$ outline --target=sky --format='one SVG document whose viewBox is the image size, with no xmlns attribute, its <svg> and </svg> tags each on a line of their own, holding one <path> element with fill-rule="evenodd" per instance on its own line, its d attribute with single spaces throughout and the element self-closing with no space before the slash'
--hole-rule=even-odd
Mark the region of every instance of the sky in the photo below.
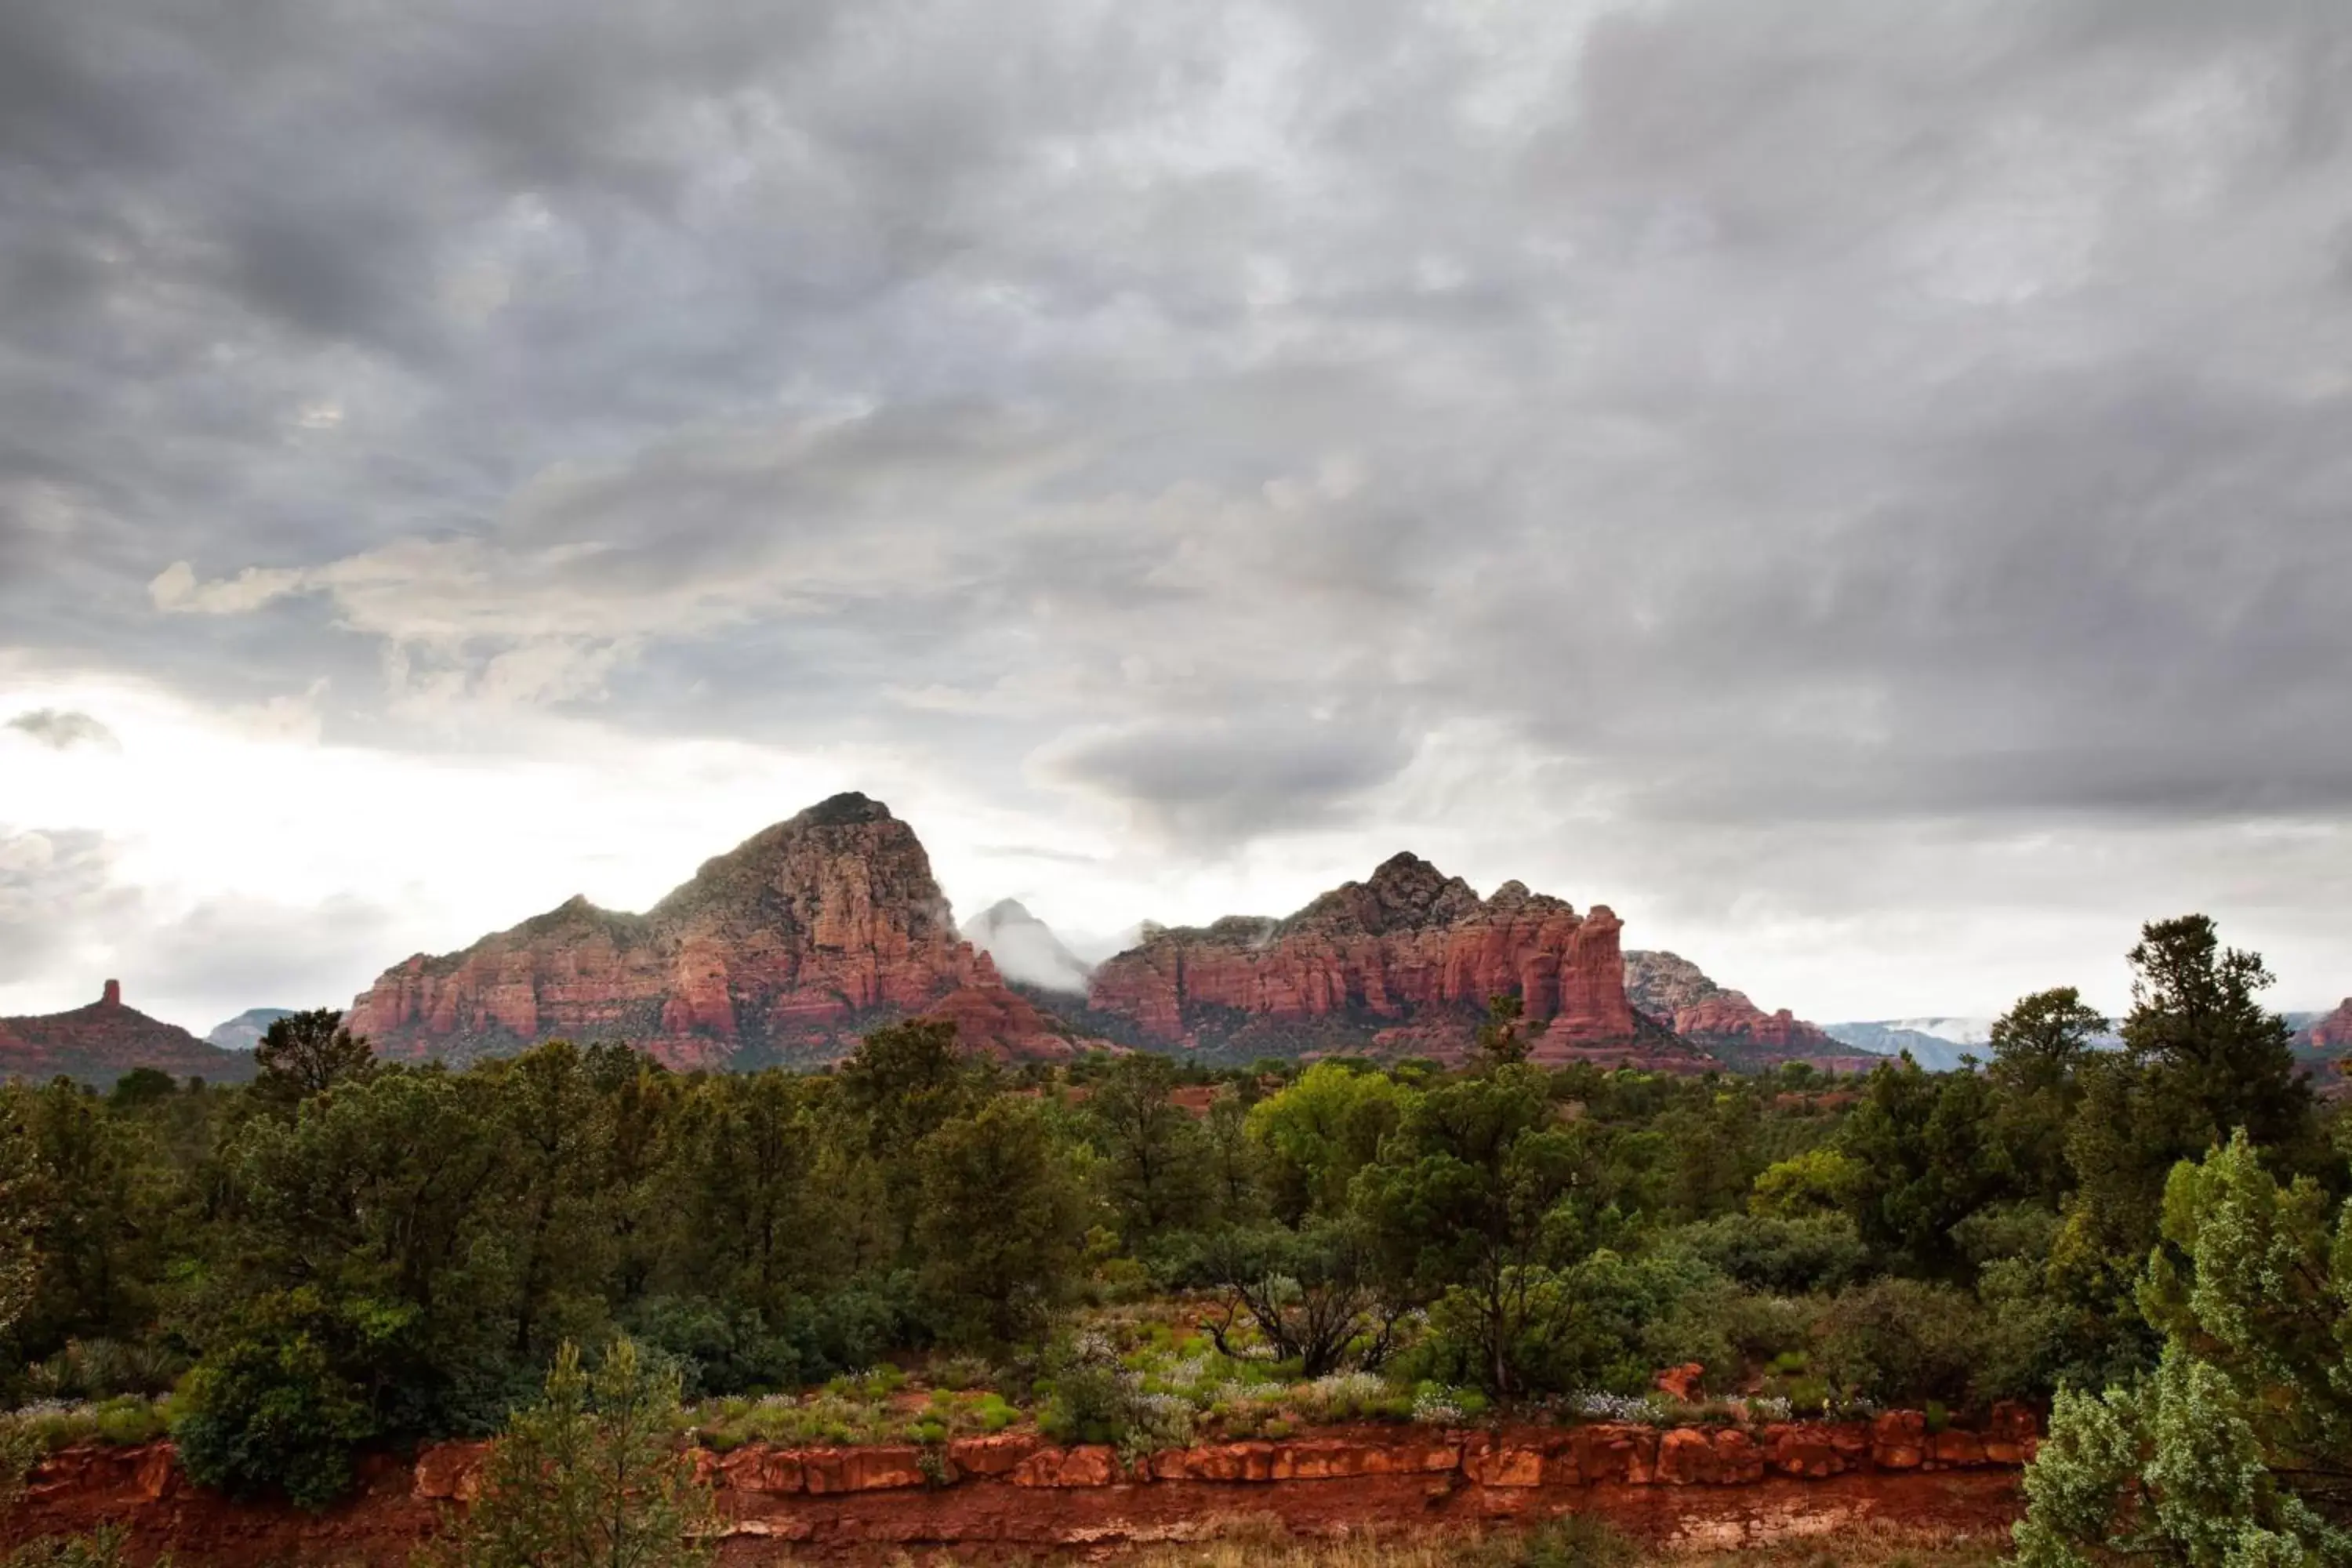
<svg viewBox="0 0 2352 1568">
<path fill-rule="evenodd" d="M 0 1015 L 75 1006 L 119 976 L 132 1005 L 201 1030 L 246 1006 L 340 1004 L 410 952 L 452 950 L 573 895 L 639 909 L 756 828 L 853 787 L 915 824 L 960 914 L 1013 896 L 1097 955 L 1138 922 L 1283 911 L 1409 847 L 1488 891 L 1507 878 L 1621 915 L 1629 946 L 1674 948 L 1762 1004 L 1817 1019 L 1995 1013 L 2025 990 L 2069 983 L 2118 1010 L 2139 922 L 2200 910 L 2271 962 L 2279 1006 L 2326 1007 L 2352 990 L 2352 8 L 2334 0 L 1210 1 L 1162 7 L 1091 0 L 18 0 L 0 9 Z"/>
</svg>

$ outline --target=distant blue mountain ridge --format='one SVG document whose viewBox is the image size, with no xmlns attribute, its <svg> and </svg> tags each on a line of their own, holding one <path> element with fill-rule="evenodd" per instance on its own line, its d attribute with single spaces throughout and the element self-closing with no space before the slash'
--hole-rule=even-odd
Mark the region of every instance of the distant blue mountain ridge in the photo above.
<svg viewBox="0 0 2352 1568">
<path fill-rule="evenodd" d="M 1963 1066 L 1963 1057 L 1972 1055 L 1980 1062 L 1990 1060 L 1991 1020 L 1959 1017 L 1842 1022 L 1822 1026 L 1826 1033 L 1843 1044 L 1864 1051 L 1892 1057 L 1908 1051 L 1923 1068 L 1933 1071 L 1957 1070 Z M 2282 1015 L 2300 1038 L 2326 1014 L 2305 1011 L 2288 1011 Z M 2097 1037 L 2094 1044 L 2105 1050 L 2121 1047 L 2121 1037 L 2111 1033 Z"/>
</svg>

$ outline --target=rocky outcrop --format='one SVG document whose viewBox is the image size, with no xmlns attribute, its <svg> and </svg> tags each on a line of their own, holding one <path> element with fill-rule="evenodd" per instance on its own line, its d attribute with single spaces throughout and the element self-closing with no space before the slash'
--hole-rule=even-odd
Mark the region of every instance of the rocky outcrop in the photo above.
<svg viewBox="0 0 2352 1568">
<path fill-rule="evenodd" d="M 2335 1011 L 2324 1016 L 2312 1024 L 2305 1033 L 2304 1043 L 2315 1051 L 2331 1054 L 2352 1052 L 2352 997 L 2347 997 Z"/>
<path fill-rule="evenodd" d="M 1465 1049 L 1490 996 L 1519 996 L 1537 1058 L 1592 1048 L 1634 1046 L 1643 1033 L 1626 995 L 1617 917 L 1604 905 L 1580 916 L 1569 903 L 1507 881 L 1489 899 L 1412 854 L 1399 854 L 1361 882 L 1349 882 L 1282 920 L 1230 917 L 1203 928 L 1153 929 L 1140 944 L 1108 961 L 1096 971 L 1088 1005 L 1095 1014 L 1124 1019 L 1150 1043 L 1257 1050 L 1284 1045 L 1345 1048 L 1381 1047 L 1441 1055 Z"/>
<path fill-rule="evenodd" d="M 2005 1406 L 1979 1430 L 1933 1430 L 1918 1412 L 1889 1412 L 1873 1421 L 1657 1429 L 1643 1426 L 1330 1428 L 1285 1439 L 1218 1442 L 1126 1458 L 1108 1446 L 1057 1446 L 1019 1432 L 936 1445 L 788 1448 L 761 1444 L 696 1455 L 698 1479 L 711 1489 L 721 1563 L 801 1561 L 803 1551 L 872 1554 L 877 1548 L 968 1547 L 1015 1553 L 1211 1538 L 1247 1519 L 1256 1530 L 1327 1536 L 1408 1529 L 1482 1533 L 1498 1522 L 1588 1511 L 1660 1546 L 1722 1550 L 1798 1541 L 1866 1523 L 1990 1535 L 2017 1517 L 2016 1468 L 2037 1446 L 2031 1414 Z M 168 1548 L 175 1562 L 239 1568 L 280 1561 L 402 1564 L 480 1493 L 484 1443 L 428 1444 L 409 1465 L 383 1454 L 362 1463 L 357 1494 L 317 1516 L 267 1502 L 236 1502 L 195 1489 L 177 1468 L 170 1445 L 63 1451 L 42 1464 L 23 1506 L 0 1523 L 0 1546 L 111 1521 L 124 1530 L 140 1561 Z"/>
<path fill-rule="evenodd" d="M 211 1083 L 248 1081 L 257 1070 L 251 1053 L 225 1051 L 203 1041 L 179 1026 L 160 1021 L 122 1004 L 119 981 L 107 980 L 100 1000 L 83 1007 L 54 1015 L 0 1018 L 0 1077 L 38 1081 L 61 1075 L 104 1089 L 135 1068 L 152 1068 L 178 1078 L 199 1077 Z"/>
<path fill-rule="evenodd" d="M 452 955 L 414 957 L 388 971 L 356 1002 L 348 1024 L 388 1056 L 473 1058 L 552 1037 L 626 1039 L 675 1066 L 751 1066 L 829 1059 L 848 1050 L 858 1032 L 889 1017 L 935 1013 L 953 1018 L 967 1047 L 1017 1059 L 1069 1055 L 1074 1046 L 1050 1018 L 1003 984 L 992 962 L 960 937 L 916 834 L 879 802 L 848 793 L 825 801 L 705 863 L 692 879 L 643 915 L 603 910 L 581 897 Z"/>
<path fill-rule="evenodd" d="M 1818 1026 L 1795 1018 L 1787 1008 L 1767 1014 L 1740 992 L 1722 987 L 1688 961 L 1671 952 L 1634 950 L 1624 953 L 1625 985 L 1633 1005 L 1642 1014 L 1696 1044 L 1744 1066 L 1770 1065 L 1786 1059 L 1854 1057 Z"/>
<path fill-rule="evenodd" d="M 1050 927 L 1016 900 L 1003 899 L 965 923 L 961 934 L 978 949 L 989 954 L 1007 981 L 1031 984 L 1046 991 L 1083 997 L 1087 992 L 1093 968 L 1069 951 Z"/>
</svg>

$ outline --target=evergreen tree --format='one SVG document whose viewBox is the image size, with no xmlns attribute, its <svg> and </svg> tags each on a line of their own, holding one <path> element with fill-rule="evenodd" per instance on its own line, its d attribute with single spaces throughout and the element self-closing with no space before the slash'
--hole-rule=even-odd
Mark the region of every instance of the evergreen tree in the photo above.
<svg viewBox="0 0 2352 1568">
<path fill-rule="evenodd" d="M 538 1404 L 513 1414 L 486 1462 L 481 1490 L 444 1556 L 454 1568 L 691 1568 L 708 1562 L 711 1500 L 678 1441 L 679 1395 L 676 1372 L 655 1367 L 625 1338 L 609 1347 L 593 1377 L 583 1371 L 576 1345 L 561 1346 Z"/>
<path fill-rule="evenodd" d="M 368 1041 L 344 1027 L 341 1012 L 324 1008 L 294 1013 L 272 1022 L 256 1048 L 255 1057 L 258 1070 L 253 1092 L 264 1100 L 287 1107 L 325 1092 L 341 1083 L 365 1079 L 377 1066 Z"/>
<path fill-rule="evenodd" d="M 2151 1258 L 2139 1290 L 2141 1313 L 2166 1336 L 2155 1373 L 2099 1394 L 2062 1389 L 2054 1406 L 2050 1435 L 2025 1479 L 2031 1510 L 2015 1535 L 2024 1568 L 2081 1568 L 2124 1560 L 2233 1568 L 2352 1562 L 2352 1209 L 2330 1218 L 2325 1194 L 2306 1177 L 2282 1188 L 2242 1132 L 2200 1164 L 2180 1164 L 2168 1182 L 2161 1226 L 2165 1247 Z"/>
<path fill-rule="evenodd" d="M 2304 1154 L 2313 1140 L 2313 1099 L 2297 1071 L 2291 1049 L 2293 1032 L 2284 1018 L 2263 1008 L 2255 994 L 2273 982 L 2258 953 L 2221 947 L 2213 921 L 2201 914 L 2149 923 L 2128 956 L 2136 973 L 2132 1009 L 2120 1028 L 2126 1049 L 2153 1073 L 2153 1088 L 2168 1114 L 2179 1155 L 2185 1158 L 2218 1144 L 2242 1128 L 2257 1145 Z"/>
</svg>

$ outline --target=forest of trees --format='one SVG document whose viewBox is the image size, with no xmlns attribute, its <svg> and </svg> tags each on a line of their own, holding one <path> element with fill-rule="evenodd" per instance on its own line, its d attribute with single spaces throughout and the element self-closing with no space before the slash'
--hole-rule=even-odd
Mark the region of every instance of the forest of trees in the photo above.
<svg viewBox="0 0 2352 1568">
<path fill-rule="evenodd" d="M 2026 996 L 2000 1020 L 1981 1071 L 1930 1075 L 1906 1061 L 1834 1081 L 1799 1066 L 1768 1076 L 1690 1078 L 1528 1064 L 1503 998 L 1470 1065 L 1326 1061 L 1212 1074 L 1148 1053 L 1010 1070 L 958 1053 L 950 1026 L 919 1021 L 880 1028 L 826 1074 L 677 1075 L 620 1045 L 553 1043 L 466 1070 L 379 1062 L 327 1012 L 273 1026 L 251 1088 L 202 1088 L 137 1071 L 102 1096 L 64 1081 L 0 1091 L 0 1395 L 36 1416 L 85 1418 L 102 1436 L 170 1431 L 200 1482 L 320 1506 L 348 1486 L 357 1454 L 435 1436 L 490 1433 L 545 1389 L 580 1391 L 617 1353 L 712 1410 L 908 1366 L 989 1395 L 971 1409 L 1134 1447 L 1177 1439 L 1231 1404 L 1185 1403 L 1183 1378 L 1290 1378 L 1375 1414 L 1469 1420 L 1486 1409 L 1570 1419 L 1644 1398 L 1659 1367 L 1702 1363 L 1702 1395 L 1738 1394 L 1801 1414 L 1904 1404 L 1962 1413 L 2016 1397 L 2054 1411 L 2019 1549 L 2029 1563 L 2344 1563 L 2352 1489 L 2352 1130 L 2298 1073 L 2260 963 L 2194 916 L 2146 928 L 2121 1050 L 2095 1047 L 2108 1024 L 2069 989 Z M 1181 1373 L 1092 1326 L 1123 1306 L 1179 1300 L 1205 1328 Z"/>
</svg>

